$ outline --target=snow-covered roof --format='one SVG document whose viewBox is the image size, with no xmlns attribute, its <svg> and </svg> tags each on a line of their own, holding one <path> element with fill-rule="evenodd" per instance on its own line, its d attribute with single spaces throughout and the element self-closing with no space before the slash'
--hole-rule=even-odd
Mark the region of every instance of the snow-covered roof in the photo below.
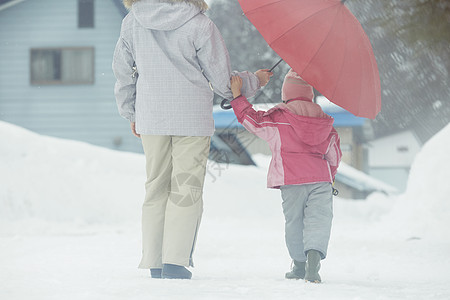
<svg viewBox="0 0 450 300">
<path fill-rule="evenodd" d="M 338 169 L 338 173 L 336 175 L 336 180 L 345 184 L 359 191 L 370 192 L 376 192 L 374 191 L 382 192 L 388 194 L 395 194 L 399 193 L 398 189 L 377 179 L 376 179 L 365 173 L 356 169 L 349 165 L 343 162 L 341 162 Z"/>
<path fill-rule="evenodd" d="M 333 103 L 323 96 L 318 96 L 320 97 L 316 97 L 317 104 L 319 104 L 322 108 L 325 111 L 329 113 L 343 113 L 347 112 L 346 110 Z"/>
</svg>

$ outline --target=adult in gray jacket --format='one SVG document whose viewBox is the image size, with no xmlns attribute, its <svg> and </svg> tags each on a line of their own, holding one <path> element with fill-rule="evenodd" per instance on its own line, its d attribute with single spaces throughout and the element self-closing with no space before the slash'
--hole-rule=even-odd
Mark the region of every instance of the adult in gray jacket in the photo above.
<svg viewBox="0 0 450 300">
<path fill-rule="evenodd" d="M 271 74 L 266 70 L 259 70 L 255 74 L 248 72 L 231 72 L 228 52 L 218 29 L 204 13 L 208 5 L 202 0 L 123 0 L 124 4 L 130 11 L 123 21 L 120 36 L 114 53 L 113 70 L 116 77 L 115 94 L 120 114 L 130 122 L 133 134 L 141 138 L 145 154 L 147 175 L 146 192 L 142 214 L 142 232 L 143 254 L 139 268 L 150 269 L 152 277 L 191 279 L 192 273 L 184 267 L 193 266 L 192 256 L 203 209 L 202 194 L 211 137 L 214 132 L 214 123 L 212 114 L 214 93 L 231 100 L 230 75 L 240 75 L 244 82 L 243 95 L 252 98 L 258 89 L 269 81 Z"/>
</svg>

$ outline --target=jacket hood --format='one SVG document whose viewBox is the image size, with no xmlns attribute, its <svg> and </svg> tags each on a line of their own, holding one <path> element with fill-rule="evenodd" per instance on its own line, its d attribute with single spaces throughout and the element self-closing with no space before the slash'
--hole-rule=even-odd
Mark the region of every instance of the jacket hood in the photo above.
<svg viewBox="0 0 450 300">
<path fill-rule="evenodd" d="M 176 29 L 180 27 L 197 15 L 207 10 L 208 6 L 203 0 L 123 0 L 125 7 L 131 10 L 137 21 L 144 27 L 148 29 L 168 31 Z"/>
<path fill-rule="evenodd" d="M 330 116 L 326 114 L 320 109 L 319 113 L 314 114 L 315 116 L 298 115 L 298 109 L 292 107 L 283 103 L 281 103 L 270 110 L 265 114 L 269 114 L 277 110 L 281 110 L 287 119 L 289 123 L 293 126 L 295 134 L 299 137 L 301 141 L 310 146 L 315 146 L 327 141 L 333 128 L 334 119 Z"/>
</svg>

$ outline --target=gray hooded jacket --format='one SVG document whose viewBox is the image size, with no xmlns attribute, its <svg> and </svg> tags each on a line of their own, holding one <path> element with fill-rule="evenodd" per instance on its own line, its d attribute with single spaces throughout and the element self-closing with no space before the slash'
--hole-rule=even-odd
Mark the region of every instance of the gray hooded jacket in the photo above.
<svg viewBox="0 0 450 300">
<path fill-rule="evenodd" d="M 221 35 L 214 23 L 203 12 L 206 5 L 203 1 L 195 0 L 128 0 L 124 2 L 132 5 L 129 13 L 123 20 L 120 36 L 115 51 L 113 61 L 113 70 L 116 77 L 115 94 L 120 115 L 131 122 L 136 122 L 136 133 L 148 135 L 211 136 L 214 132 L 214 123 L 212 113 L 214 92 L 224 98 L 231 99 L 230 81 L 231 73 L 229 55 Z M 258 78 L 251 72 L 238 73 L 244 80 L 243 94 L 251 98 L 260 87 Z"/>
</svg>

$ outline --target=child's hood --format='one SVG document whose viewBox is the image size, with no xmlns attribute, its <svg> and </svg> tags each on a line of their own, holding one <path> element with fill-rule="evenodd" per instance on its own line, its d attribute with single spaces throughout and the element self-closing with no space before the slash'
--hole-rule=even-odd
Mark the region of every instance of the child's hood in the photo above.
<svg viewBox="0 0 450 300">
<path fill-rule="evenodd" d="M 203 12 L 208 7 L 203 5 L 204 1 L 192 0 L 187 1 L 173 0 L 167 0 L 163 1 L 157 0 L 141 0 L 139 1 L 135 1 L 131 8 L 131 12 L 142 26 L 148 29 L 155 30 L 168 31 L 176 29 L 180 27 L 197 15 Z"/>
<path fill-rule="evenodd" d="M 294 129 L 295 134 L 299 137 L 302 142 L 311 146 L 319 145 L 327 140 L 333 128 L 334 119 L 330 116 L 326 114 L 321 110 L 313 113 L 312 116 L 299 115 L 288 105 L 282 103 L 271 109 L 265 114 L 270 114 L 276 111 L 280 111 Z M 310 103 L 315 105 L 314 103 Z"/>
</svg>

